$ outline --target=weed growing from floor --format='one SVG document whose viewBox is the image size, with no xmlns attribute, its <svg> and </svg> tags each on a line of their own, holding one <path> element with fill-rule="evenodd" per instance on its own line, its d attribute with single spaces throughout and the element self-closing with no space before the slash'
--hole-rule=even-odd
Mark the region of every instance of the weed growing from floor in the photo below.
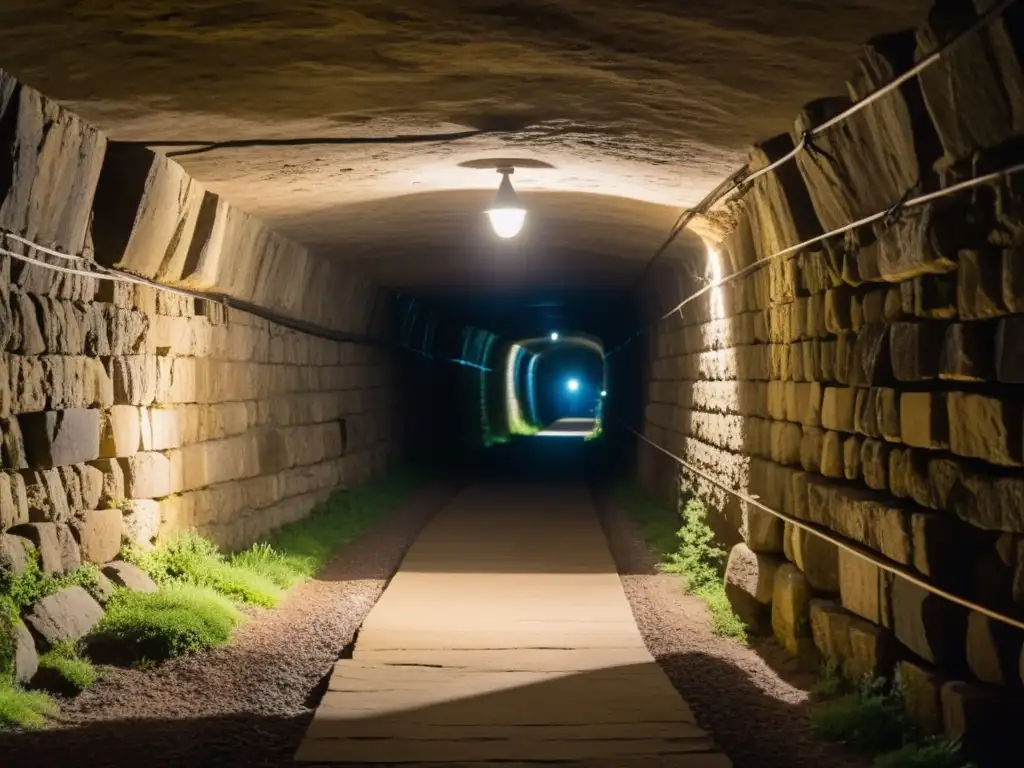
<svg viewBox="0 0 1024 768">
<path fill-rule="evenodd" d="M 7 680 L 0 680 L 0 729 L 21 729 L 30 730 L 42 728 L 46 723 L 46 717 L 56 714 L 57 708 L 53 700 L 42 692 L 27 691 Z"/>
<path fill-rule="evenodd" d="M 706 508 L 698 498 L 689 498 L 682 507 L 683 526 L 679 528 L 679 517 L 632 486 L 619 488 L 616 497 L 631 515 L 638 526 L 641 534 L 660 558 L 659 569 L 664 572 L 679 574 L 685 578 L 688 592 L 705 602 L 711 615 L 713 629 L 716 634 L 743 642 L 747 640 L 746 626 L 735 613 L 725 593 L 723 577 L 726 552 L 714 544 L 714 533 L 706 521 Z"/>
<path fill-rule="evenodd" d="M 823 704 L 811 714 L 812 727 L 826 739 L 842 743 L 859 753 L 876 754 L 902 748 L 912 730 L 906 718 L 901 694 L 898 687 L 882 678 L 862 680 L 854 691 L 837 697 Z"/>
<path fill-rule="evenodd" d="M 69 689 L 80 692 L 91 686 L 98 678 L 97 672 L 91 661 L 83 657 L 77 644 L 69 641 L 62 641 L 54 646 L 51 650 L 39 657 L 39 669 L 44 670 L 49 670 L 63 681 Z"/>
<path fill-rule="evenodd" d="M 19 612 L 41 599 L 72 586 L 81 586 L 91 594 L 95 594 L 98 584 L 99 568 L 92 564 L 86 564 L 70 573 L 59 576 L 52 576 L 43 572 L 40 564 L 38 552 L 32 550 L 26 568 L 23 573 L 16 575 L 9 571 L 0 571 L 0 600 L 5 599 L 13 604 Z"/>
<path fill-rule="evenodd" d="M 584 437 L 584 442 L 592 442 L 598 440 L 603 434 L 603 427 L 600 421 L 598 421 L 594 429 Z"/>
<path fill-rule="evenodd" d="M 230 599 L 209 588 L 184 584 L 174 584 L 162 587 L 157 593 L 141 593 L 123 589 L 117 591 L 108 603 L 106 614 L 94 630 L 91 641 L 111 642 L 133 654 L 136 660 L 143 659 L 161 660 L 194 653 L 225 644 L 229 639 L 232 630 L 243 618 Z"/>
<path fill-rule="evenodd" d="M 822 666 L 817 680 L 811 687 L 810 692 L 815 699 L 820 700 L 832 699 L 842 694 L 846 688 L 845 682 L 841 676 L 837 665 L 831 661 L 826 661 Z"/>
</svg>

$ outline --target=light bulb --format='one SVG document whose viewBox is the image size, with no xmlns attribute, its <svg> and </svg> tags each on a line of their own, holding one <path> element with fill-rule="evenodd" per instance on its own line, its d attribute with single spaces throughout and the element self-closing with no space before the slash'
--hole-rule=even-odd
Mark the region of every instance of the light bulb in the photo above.
<svg viewBox="0 0 1024 768">
<path fill-rule="evenodd" d="M 550 338 L 552 342 L 558 341 L 559 337 L 559 335 L 557 332 L 553 332 L 550 334 Z"/>
<path fill-rule="evenodd" d="M 567 383 L 567 387 L 570 392 L 574 392 L 578 391 L 579 387 L 579 381 L 576 379 L 569 379 Z"/>
<path fill-rule="evenodd" d="M 493 229 L 498 236 L 504 239 L 513 238 L 520 232 L 525 222 L 526 210 L 521 208 L 501 208 L 488 210 L 487 213 Z"/>
<path fill-rule="evenodd" d="M 607 392 L 604 390 L 603 389 L 600 393 L 601 398 L 602 397 L 606 397 L 607 396 Z"/>
</svg>

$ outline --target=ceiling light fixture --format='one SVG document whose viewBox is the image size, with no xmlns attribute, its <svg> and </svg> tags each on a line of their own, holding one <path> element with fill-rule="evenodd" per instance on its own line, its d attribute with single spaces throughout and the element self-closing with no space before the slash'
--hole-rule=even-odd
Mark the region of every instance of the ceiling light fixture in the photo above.
<svg viewBox="0 0 1024 768">
<path fill-rule="evenodd" d="M 526 217 L 526 210 L 519 200 L 510 180 L 510 175 L 515 172 L 513 167 L 498 167 L 498 172 L 502 174 L 502 179 L 490 208 L 486 211 L 493 229 L 500 238 L 509 239 L 518 235 L 522 228 Z"/>
</svg>

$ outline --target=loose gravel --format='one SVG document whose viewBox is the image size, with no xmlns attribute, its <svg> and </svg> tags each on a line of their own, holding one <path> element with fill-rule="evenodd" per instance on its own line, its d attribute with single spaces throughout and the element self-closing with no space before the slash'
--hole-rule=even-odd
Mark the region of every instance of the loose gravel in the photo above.
<svg viewBox="0 0 1024 768">
<path fill-rule="evenodd" d="M 798 670 L 793 660 L 774 641 L 752 638 L 749 647 L 714 634 L 706 607 L 699 599 L 685 594 L 682 577 L 655 571 L 656 558 L 627 514 L 604 494 L 595 499 L 625 591 L 645 643 L 682 696 L 689 702 L 701 727 L 710 732 L 738 768 L 866 768 L 869 762 L 817 737 L 808 722 L 809 690 L 816 676 Z"/>
<path fill-rule="evenodd" d="M 61 766 L 67 768 L 161 768 L 165 766 L 272 767 L 289 765 L 324 690 L 331 667 L 353 642 L 357 631 L 422 527 L 455 492 L 455 484 L 439 483 L 419 491 L 370 530 L 353 541 L 313 581 L 297 586 L 275 610 L 254 610 L 228 646 L 199 655 L 175 659 L 148 671 L 103 667 L 103 679 L 79 697 L 63 703 L 55 727 L 42 732 L 0 735 L 0 766 Z"/>
</svg>

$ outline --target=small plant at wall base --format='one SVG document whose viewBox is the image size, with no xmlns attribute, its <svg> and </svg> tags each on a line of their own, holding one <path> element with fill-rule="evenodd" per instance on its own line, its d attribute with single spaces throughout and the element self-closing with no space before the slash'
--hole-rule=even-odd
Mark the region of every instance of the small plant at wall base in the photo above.
<svg viewBox="0 0 1024 768">
<path fill-rule="evenodd" d="M 627 486 L 618 489 L 615 496 L 629 512 L 638 526 L 641 534 L 661 559 L 658 568 L 664 572 L 682 575 L 686 579 L 687 591 L 705 602 L 711 615 L 712 627 L 716 634 L 745 642 L 747 638 L 746 627 L 733 610 L 724 590 L 723 571 L 725 552 L 714 545 L 714 534 L 706 520 L 706 508 L 698 498 L 689 498 L 682 507 L 683 526 L 679 527 L 679 515 L 659 504 L 635 487 Z"/>
<path fill-rule="evenodd" d="M 33 691 L 26 691 L 8 681 L 0 681 L 0 729 L 21 729 L 30 730 L 45 727 L 47 717 L 56 714 L 57 706 L 45 693 Z"/>
<path fill-rule="evenodd" d="M 63 641 L 54 646 L 51 650 L 39 657 L 39 667 L 42 687 L 51 688 L 59 692 L 78 693 L 90 687 L 98 678 L 97 672 L 91 661 L 83 657 L 78 645 L 69 641 Z"/>
</svg>

